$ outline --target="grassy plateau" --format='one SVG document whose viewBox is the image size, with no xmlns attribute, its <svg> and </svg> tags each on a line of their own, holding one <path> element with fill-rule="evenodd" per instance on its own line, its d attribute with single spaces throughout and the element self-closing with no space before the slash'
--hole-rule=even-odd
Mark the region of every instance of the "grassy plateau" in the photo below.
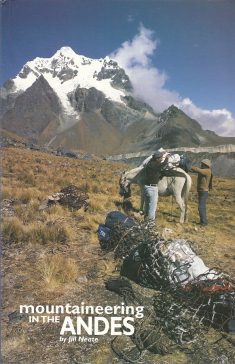
<svg viewBox="0 0 235 364">
<path fill-rule="evenodd" d="M 117 358 L 110 347 L 111 338 L 107 335 L 100 338 L 98 343 L 76 343 L 64 344 L 59 341 L 60 323 L 29 323 L 27 319 L 17 316 L 19 305 L 42 305 L 47 304 L 62 305 L 68 303 L 79 306 L 81 302 L 91 305 L 111 305 L 120 304 L 121 298 L 105 289 L 104 282 L 108 277 L 118 275 L 118 262 L 114 260 L 112 254 L 104 254 L 100 248 L 96 231 L 99 224 L 103 223 L 108 212 L 118 209 L 117 205 L 121 202 L 118 183 L 120 172 L 131 167 L 126 165 L 97 159 L 89 160 L 82 160 L 60 157 L 40 152 L 17 148 L 6 148 L 3 152 L 2 201 L 9 204 L 4 208 L 1 228 L 3 237 L 2 252 L 3 295 L 2 302 L 2 346 L 3 364 L 42 364 L 83 363 L 100 364 L 125 363 Z M 214 177 L 214 188 L 210 194 L 208 202 L 208 212 L 209 226 L 201 228 L 198 224 L 196 177 L 193 175 L 193 185 L 189 200 L 189 223 L 179 224 L 179 208 L 171 197 L 160 198 L 158 207 L 157 228 L 161 231 L 165 228 L 171 229 L 173 238 L 185 238 L 194 242 L 199 255 L 209 267 L 217 267 L 235 277 L 235 267 L 234 229 L 235 223 L 235 178 Z M 60 191 L 63 187 L 74 184 L 82 192 L 86 192 L 89 197 L 89 206 L 87 210 L 71 210 L 58 204 L 44 210 L 38 208 L 49 195 Z M 193 363 L 189 355 L 179 352 L 164 356 L 149 354 L 144 363 Z M 136 185 L 132 192 L 131 201 L 134 207 L 139 208 L 139 191 Z M 206 358 L 202 358 L 198 363 L 207 363 Z M 144 219 L 140 215 L 136 214 L 137 219 Z M 16 315 L 10 315 L 16 311 Z"/>
</svg>

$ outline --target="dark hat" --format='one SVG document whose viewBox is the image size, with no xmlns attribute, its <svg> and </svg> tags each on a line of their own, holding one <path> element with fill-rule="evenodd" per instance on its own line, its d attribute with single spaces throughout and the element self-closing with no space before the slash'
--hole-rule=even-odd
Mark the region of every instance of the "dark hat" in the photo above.
<svg viewBox="0 0 235 364">
<path fill-rule="evenodd" d="M 164 154 L 164 152 L 158 151 L 157 151 L 153 154 L 152 158 L 154 159 L 158 159 L 161 158 Z"/>
</svg>

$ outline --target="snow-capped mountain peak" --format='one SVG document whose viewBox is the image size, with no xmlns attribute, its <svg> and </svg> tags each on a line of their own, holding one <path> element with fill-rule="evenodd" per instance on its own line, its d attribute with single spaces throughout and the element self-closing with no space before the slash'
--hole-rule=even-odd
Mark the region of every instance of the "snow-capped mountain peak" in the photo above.
<svg viewBox="0 0 235 364">
<path fill-rule="evenodd" d="M 54 58 L 57 54 L 62 55 L 66 57 L 73 57 L 78 55 L 78 54 L 74 52 L 74 51 L 71 47 L 67 46 L 64 46 L 62 47 L 58 50 L 57 51 L 54 56 Z"/>
<path fill-rule="evenodd" d="M 105 97 L 113 101 L 122 103 L 122 97 L 126 95 L 127 91 L 131 91 L 131 85 L 128 77 L 123 70 L 119 67 L 117 63 L 108 57 L 97 59 L 89 58 L 74 52 L 72 48 L 67 46 L 60 48 L 51 58 L 44 58 L 36 57 L 34 60 L 27 62 L 17 76 L 12 80 L 14 85 L 11 90 L 11 93 L 14 88 L 14 93 L 19 93 L 24 91 L 28 88 L 42 75 L 47 81 L 58 96 L 62 104 L 64 110 L 67 115 L 74 115 L 74 110 L 69 100 L 69 95 L 74 92 L 78 87 L 87 89 L 93 87 L 104 93 Z"/>
</svg>

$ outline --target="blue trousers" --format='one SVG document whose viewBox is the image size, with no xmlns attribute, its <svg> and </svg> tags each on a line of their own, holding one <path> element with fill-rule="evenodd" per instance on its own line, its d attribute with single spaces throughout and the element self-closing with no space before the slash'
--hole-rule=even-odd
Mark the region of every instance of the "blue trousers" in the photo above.
<svg viewBox="0 0 235 364">
<path fill-rule="evenodd" d="M 200 223 L 202 224 L 206 224 L 208 223 L 206 209 L 206 204 L 208 196 L 208 192 L 204 191 L 202 192 L 198 192 L 198 210 L 200 219 Z"/>
<path fill-rule="evenodd" d="M 144 188 L 144 211 L 145 219 L 149 220 L 154 221 L 156 216 L 156 212 L 158 200 L 158 186 L 151 186 L 145 185 Z"/>
</svg>

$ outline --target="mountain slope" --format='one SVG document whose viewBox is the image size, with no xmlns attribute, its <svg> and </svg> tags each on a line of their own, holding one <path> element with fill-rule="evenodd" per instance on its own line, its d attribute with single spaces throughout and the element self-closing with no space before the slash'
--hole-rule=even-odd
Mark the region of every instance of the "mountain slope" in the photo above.
<svg viewBox="0 0 235 364">
<path fill-rule="evenodd" d="M 37 58 L 26 63 L 18 75 L 13 79 L 7 81 L 1 89 L 1 120 L 3 128 L 38 143 L 75 149 L 83 149 L 89 152 L 99 154 L 111 154 L 149 150 L 153 150 L 161 146 L 169 148 L 188 146 L 220 145 L 230 143 L 235 143 L 235 138 L 229 138 L 221 137 L 212 132 L 203 130 L 198 122 L 190 118 L 184 113 L 173 105 L 161 114 L 156 113 L 149 105 L 133 97 L 132 86 L 128 77 L 115 61 L 107 57 L 99 59 L 93 59 L 77 54 L 69 47 L 63 47 L 50 58 Z"/>
<path fill-rule="evenodd" d="M 2 127 L 8 130 L 16 133 L 21 136 L 33 138 L 37 138 L 44 130 L 50 126 L 52 135 L 60 124 L 60 114 L 62 107 L 58 97 L 43 76 L 40 76 L 25 92 L 16 97 L 14 107 L 6 112 L 2 120 Z"/>
<path fill-rule="evenodd" d="M 103 118 L 101 114 L 97 112 L 87 112 L 80 115 L 80 121 L 70 128 L 57 134 L 55 138 L 51 141 L 50 146 L 56 147 L 60 146 L 64 148 L 76 150 L 81 149 L 98 155 L 101 154 L 109 154 L 119 146 L 121 139 L 121 133 Z"/>
<path fill-rule="evenodd" d="M 192 119 L 182 111 L 175 106 L 173 105 L 161 114 L 161 122 L 165 122 L 164 127 L 158 131 L 157 136 L 160 137 L 160 142 L 162 146 L 167 147 L 173 148 L 181 146 L 188 147 L 194 147 L 207 145 L 208 146 L 233 143 L 235 142 L 235 137 L 222 137 L 211 131 L 207 130 L 203 130 L 200 124 L 196 120 Z"/>
</svg>

